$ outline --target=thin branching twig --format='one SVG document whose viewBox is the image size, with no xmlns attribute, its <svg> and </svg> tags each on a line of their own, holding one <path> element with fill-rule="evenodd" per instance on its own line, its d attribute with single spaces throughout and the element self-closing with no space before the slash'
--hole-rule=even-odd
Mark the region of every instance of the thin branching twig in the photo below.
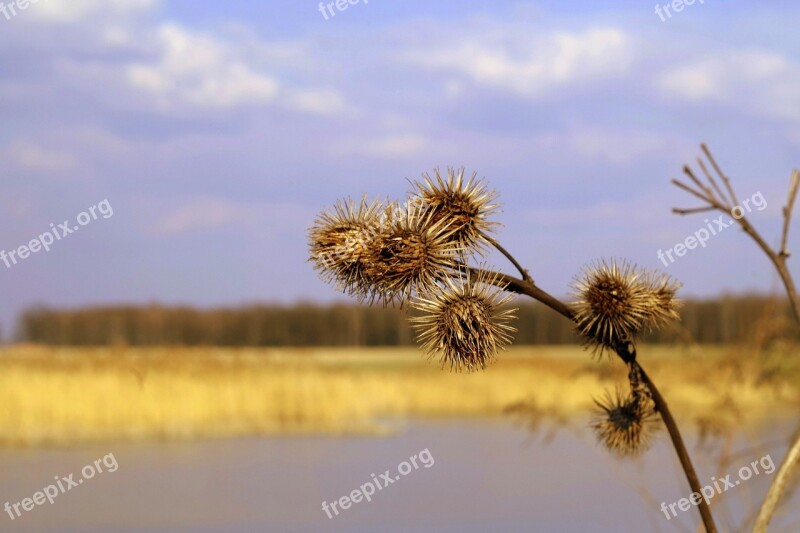
<svg viewBox="0 0 800 533">
<path fill-rule="evenodd" d="M 752 238 L 774 265 L 784 285 L 793 315 L 800 329 L 800 301 L 793 278 L 787 266 L 787 261 L 790 256 L 788 248 L 788 236 L 794 204 L 800 187 L 800 171 L 794 170 L 791 178 L 786 204 L 783 208 L 783 227 L 778 251 L 770 246 L 746 218 L 740 206 L 740 217 L 733 216 L 744 232 Z M 727 190 L 729 198 L 725 199 L 715 180 L 701 159 L 698 162 L 711 188 L 697 179 L 688 166 L 684 167 L 684 172 L 697 187 L 699 191 L 682 182 L 672 179 L 673 184 L 703 201 L 707 205 L 688 209 L 672 209 L 675 213 L 683 215 L 715 210 L 728 214 L 732 214 L 733 209 L 739 205 L 733 188 L 728 177 L 723 172 L 708 148 L 705 144 L 701 144 L 701 149 Z M 789 483 L 792 473 L 800 463 L 800 437 L 798 437 L 790 448 L 770 487 L 756 519 L 754 529 L 756 533 L 766 533 L 770 521 Z M 717 195 L 713 194 L 711 187 L 716 191 Z"/>
</svg>

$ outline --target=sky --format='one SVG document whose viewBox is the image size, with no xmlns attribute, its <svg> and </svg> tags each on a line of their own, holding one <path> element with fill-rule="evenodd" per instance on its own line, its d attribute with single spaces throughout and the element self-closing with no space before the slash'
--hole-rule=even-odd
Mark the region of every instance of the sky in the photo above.
<svg viewBox="0 0 800 533">
<path fill-rule="evenodd" d="M 705 0 L 659 16 L 654 2 L 364 0 L 332 13 L 315 1 L 43 0 L 12 12 L 4 0 L 0 26 L 0 251 L 12 251 L 67 221 L 72 232 L 9 267 L 0 261 L 0 322 L 8 333 L 21 310 L 39 305 L 64 307 L 124 303 L 153 303 L 211 306 L 259 302 L 333 301 L 340 298 L 308 265 L 306 231 L 319 211 L 346 196 L 403 199 L 412 180 L 438 167 L 463 167 L 485 179 L 502 200 L 500 240 L 549 292 L 564 296 L 583 265 L 604 257 L 626 258 L 643 267 L 663 270 L 683 282 L 682 297 L 780 289 L 768 262 L 738 229 L 727 229 L 666 267 L 656 256 L 705 226 L 704 216 L 678 217 L 670 209 L 699 205 L 669 182 L 700 154 L 698 143 L 707 142 L 733 181 L 740 199 L 762 194 L 765 206 L 747 215 L 770 243 L 776 243 L 791 170 L 800 167 L 800 42 L 797 38 L 798 3 Z M 490 256 L 490 265 L 513 272 L 501 257 Z M 800 227 L 790 236 L 790 249 L 800 247 Z"/>
</svg>

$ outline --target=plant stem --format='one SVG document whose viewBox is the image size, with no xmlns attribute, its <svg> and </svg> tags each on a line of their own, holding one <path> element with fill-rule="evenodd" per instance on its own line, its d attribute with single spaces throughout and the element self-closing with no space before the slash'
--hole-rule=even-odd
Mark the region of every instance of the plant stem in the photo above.
<svg viewBox="0 0 800 533">
<path fill-rule="evenodd" d="M 485 235 L 485 236 L 499 252 L 505 256 L 514 266 L 518 270 L 522 276 L 522 279 L 526 281 L 533 282 L 533 281 L 529 273 L 498 241 L 490 237 Z"/>
<path fill-rule="evenodd" d="M 618 351 L 618 355 L 628 364 L 636 365 L 643 379 L 651 394 L 656 409 L 659 413 L 670 435 L 671 440 L 692 491 L 702 495 L 702 488 L 679 429 L 664 398 L 650 377 L 635 359 L 635 354 L 626 353 L 622 347 Z M 528 296 L 546 305 L 571 320 L 575 320 L 574 311 L 562 302 L 537 286 L 535 283 L 500 273 L 482 271 L 479 269 L 469 268 L 476 273 L 492 274 L 486 279 L 495 279 L 498 286 L 517 294 Z M 716 533 L 717 531 L 710 508 L 703 498 L 698 505 L 699 511 L 707 533 Z"/>
<path fill-rule="evenodd" d="M 485 270 L 472 267 L 466 267 L 471 273 L 487 275 L 487 279 L 494 279 L 497 286 L 511 292 L 522 295 L 528 296 L 544 304 L 570 320 L 574 320 L 574 311 L 565 304 L 538 287 L 534 282 L 521 279 L 503 273 Z"/>
<path fill-rule="evenodd" d="M 779 250 L 771 247 L 744 216 L 735 218 L 745 233 L 749 235 L 774 265 L 785 288 L 793 316 L 800 327 L 800 298 L 790 271 L 786 265 L 790 254 L 787 245 L 793 209 L 800 187 L 800 170 L 794 170 L 791 177 L 786 203 L 783 209 L 783 225 Z M 787 486 L 793 470 L 800 464 L 800 434 L 795 440 L 771 484 L 766 498 L 759 511 L 754 531 L 758 533 L 766 532 L 768 525 Z M 717 199 L 709 188 L 700 182 L 687 166 L 683 170 L 689 177 L 703 192 L 698 191 L 676 180 L 672 180 L 675 185 L 704 201 L 708 205 L 698 208 L 672 210 L 679 214 L 689 214 L 714 209 L 733 216 L 731 204 L 727 204 L 711 174 L 702 162 L 702 158 L 697 160 L 709 182 L 717 191 L 721 198 Z M 701 143 L 701 149 L 724 184 L 734 205 L 738 204 L 736 196 L 728 178 L 723 172 L 706 145 Z"/>
<path fill-rule="evenodd" d="M 666 401 L 660 393 L 655 384 L 638 362 L 634 360 L 632 364 L 637 365 L 642 377 L 650 392 L 656 409 L 659 413 L 669 433 L 674 447 L 693 493 L 702 494 L 702 488 L 677 425 L 669 409 Z M 706 500 L 702 498 L 697 506 L 707 533 L 713 533 L 717 531 L 710 508 Z"/>
<path fill-rule="evenodd" d="M 769 523 L 780 500 L 787 487 L 789 481 L 793 470 L 800 462 L 800 437 L 794 443 L 780 467 L 763 503 L 760 510 L 753 529 L 754 533 L 766 533 Z"/>
</svg>

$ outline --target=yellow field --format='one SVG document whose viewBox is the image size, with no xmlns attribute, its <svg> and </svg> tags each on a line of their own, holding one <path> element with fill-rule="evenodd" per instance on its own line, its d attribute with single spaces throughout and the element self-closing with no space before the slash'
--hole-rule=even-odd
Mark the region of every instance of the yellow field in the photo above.
<svg viewBox="0 0 800 533">
<path fill-rule="evenodd" d="M 327 349 L 107 348 L 89 349 L 22 346 L 0 350 L 0 446 L 60 445 L 108 439 L 158 439 L 195 438 L 299 432 L 341 433 L 381 431 L 381 421 L 399 417 L 437 417 L 498 416 L 510 406 L 523 402 L 533 412 L 564 419 L 589 414 L 595 396 L 624 383 L 625 367 L 618 361 L 597 361 L 577 347 L 521 347 L 512 349 L 487 371 L 474 374 L 453 374 L 424 359 L 416 349 Z M 642 347 L 639 358 L 662 389 L 679 422 L 756 421 L 783 409 L 796 409 L 800 400 L 800 369 L 784 360 L 751 355 L 739 348 L 695 348 L 691 351 L 659 347 Z"/>
</svg>

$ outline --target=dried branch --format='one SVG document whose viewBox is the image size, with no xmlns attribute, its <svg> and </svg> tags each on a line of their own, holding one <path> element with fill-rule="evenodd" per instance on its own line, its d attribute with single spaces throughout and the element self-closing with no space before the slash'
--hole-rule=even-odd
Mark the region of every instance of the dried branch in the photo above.
<svg viewBox="0 0 800 533">
<path fill-rule="evenodd" d="M 800 464 L 800 436 L 798 436 L 785 457 L 769 489 L 766 497 L 759 511 L 754 528 L 754 533 L 766 533 L 770 521 L 784 493 L 795 470 Z M 777 256 L 784 268 L 790 254 L 787 248 L 788 233 L 793 209 L 800 183 L 800 171 L 795 169 L 792 175 L 786 206 L 782 209 L 784 221 L 781 240 L 781 248 Z M 798 297 L 796 291 L 791 292 L 787 284 L 787 292 L 799 326 L 800 320 Z"/>
<path fill-rule="evenodd" d="M 691 169 L 688 165 L 685 165 L 683 169 L 684 173 L 700 188 L 711 201 L 718 201 L 715 197 L 714 192 L 707 186 L 700 182 Z"/>
<path fill-rule="evenodd" d="M 721 170 L 719 166 L 705 143 L 701 143 L 701 148 L 719 176 L 725 185 L 728 192 L 733 205 L 737 205 L 738 201 L 728 178 Z"/>
<path fill-rule="evenodd" d="M 794 204 L 796 199 L 797 193 L 800 186 L 800 170 L 794 170 L 791 179 L 787 202 L 783 209 L 783 214 L 784 220 L 780 250 L 779 255 L 783 257 L 788 258 L 790 254 L 787 248 L 788 233 Z"/>
<path fill-rule="evenodd" d="M 712 198 L 709 197 L 704 194 L 693 189 L 687 185 L 681 182 L 676 179 L 671 179 L 672 183 L 676 186 L 688 192 L 696 197 L 701 200 L 708 203 L 714 207 L 714 208 L 718 208 L 719 204 Z"/>
<path fill-rule="evenodd" d="M 702 493 L 701 485 L 676 423 L 667 405 L 666 401 L 660 393 L 655 384 L 638 362 L 633 362 L 637 366 L 652 396 L 656 409 L 660 413 L 671 439 L 693 493 Z M 698 506 L 704 526 L 709 533 L 717 531 L 710 508 L 706 500 L 702 499 Z"/>
<path fill-rule="evenodd" d="M 673 208 L 672 212 L 676 214 L 685 215 L 698 213 L 712 211 L 716 210 L 716 207 L 710 206 L 704 206 L 706 207 L 689 208 L 685 209 L 677 208 Z"/>
<path fill-rule="evenodd" d="M 692 492 L 701 493 L 702 488 L 677 424 L 670 410 L 666 401 L 652 380 L 636 359 L 636 350 L 632 343 L 623 343 L 616 348 L 617 355 L 625 362 L 639 371 L 654 403 L 656 411 L 660 414 L 668 432 Z M 462 267 L 476 274 L 483 274 L 485 278 L 497 280 L 497 284 L 506 290 L 518 294 L 528 296 L 546 305 L 572 321 L 575 321 L 575 313 L 570 307 L 540 288 L 532 281 L 525 280 L 501 273 L 485 271 L 480 269 L 465 266 Z M 708 503 L 704 499 L 699 502 L 698 508 L 707 533 L 716 533 L 717 529 Z"/>
<path fill-rule="evenodd" d="M 637 362 L 634 338 L 647 327 L 661 326 L 678 317 L 674 297 L 677 287 L 669 278 L 653 278 L 624 264 L 598 265 L 579 283 L 582 300 L 573 308 L 538 287 L 524 267 L 496 240 L 488 235 L 496 224 L 485 217 L 497 207 L 492 203 L 494 196 L 480 181 L 462 181 L 463 172 L 448 170 L 448 177 L 415 185 L 415 209 L 400 214 L 379 203 L 345 201 L 336 205 L 333 211 L 321 214 L 310 231 L 312 259 L 325 278 L 348 293 L 363 298 L 399 299 L 426 313 L 425 318 L 413 318 L 426 352 L 435 353 L 454 367 L 485 368 L 486 362 L 511 340 L 507 323 L 512 311 L 499 309 L 511 296 L 498 297 L 503 291 L 528 296 L 538 301 L 575 323 L 588 345 L 616 353 L 629 369 L 630 394 L 611 399 L 608 405 L 601 404 L 604 420 L 594 425 L 599 437 L 610 450 L 630 455 L 646 447 L 647 425 L 656 412 L 661 415 L 692 491 L 701 493 L 701 486 L 674 418 L 659 390 Z M 468 255 L 459 258 L 458 251 L 476 252 L 490 243 L 521 273 L 521 278 L 468 265 Z M 688 170 L 687 175 L 700 190 L 676 183 L 703 200 L 719 205 L 715 193 Z M 622 308 L 608 314 L 597 311 L 612 299 L 616 301 L 621 293 L 607 287 L 612 283 L 631 291 Z M 704 499 L 697 505 L 707 531 L 717 532 L 708 504 Z M 389 221 L 382 215 L 388 211 Z M 352 235 L 358 236 L 354 245 Z"/>
<path fill-rule="evenodd" d="M 733 217 L 745 233 L 751 237 L 767 256 L 773 264 L 778 272 L 785 287 L 789 299 L 792 312 L 796 321 L 800 326 L 800 303 L 792 276 L 785 263 L 789 253 L 786 247 L 789 226 L 793 207 L 800 184 L 800 171 L 795 171 L 792 177 L 787 204 L 784 208 L 784 226 L 780 251 L 774 250 L 743 214 L 739 217 Z M 730 216 L 733 208 L 728 202 L 718 201 L 714 195 L 710 194 L 708 187 L 701 183 L 689 168 L 685 167 L 684 172 L 696 183 L 703 192 L 697 190 L 675 179 L 671 183 L 701 200 L 707 205 L 701 207 L 688 209 L 673 208 L 674 213 L 684 215 L 717 210 Z M 708 148 L 705 144 L 701 144 L 701 148 L 717 174 L 723 182 L 734 205 L 738 205 L 735 193 L 728 177 L 724 174 Z M 704 174 L 711 185 L 715 187 L 716 183 L 706 167 L 701 164 Z"/>
<path fill-rule="evenodd" d="M 716 181 L 708 170 L 702 159 L 698 157 L 697 162 L 707 179 L 714 189 L 718 194 L 721 199 L 721 203 L 722 203 L 728 207 L 732 207 L 729 200 L 725 196 L 719 187 Z"/>
<path fill-rule="evenodd" d="M 768 244 L 742 213 L 741 217 L 734 217 L 744 232 L 748 234 L 767 256 L 775 267 L 784 285 L 794 318 L 800 328 L 800 302 L 794 281 L 786 263 L 790 254 L 787 248 L 788 235 L 792 212 L 800 184 L 800 171 L 795 170 L 792 175 L 786 204 L 783 209 L 783 226 L 780 249 L 777 251 Z M 755 533 L 764 533 L 788 485 L 791 474 L 800 463 L 800 436 L 792 446 L 773 480 L 766 497 L 759 511 L 754 529 Z M 707 188 L 698 181 L 692 172 L 685 167 L 684 172 L 707 194 L 703 195 L 677 180 L 672 180 L 673 184 L 695 196 L 704 200 L 708 205 L 700 208 L 688 209 L 672 209 L 676 213 L 682 215 L 714 210 L 729 214 L 738 203 L 735 193 L 728 177 L 724 174 L 706 145 L 701 143 L 701 149 L 724 184 L 733 203 L 718 202 L 708 192 Z M 724 199 L 711 174 L 703 163 L 698 157 L 698 162 L 706 178 Z"/>
<path fill-rule="evenodd" d="M 504 273 L 489 271 L 464 265 L 460 265 L 459 270 L 468 271 L 471 273 L 485 276 L 486 279 L 495 280 L 497 286 L 515 294 L 528 296 L 544 304 L 570 320 L 574 320 L 574 311 L 568 306 L 559 300 L 538 287 L 532 280 L 524 280 Z"/>
<path fill-rule="evenodd" d="M 487 235 L 484 237 L 503 255 L 508 259 L 521 274 L 523 280 L 533 282 L 533 281 L 527 269 L 523 268 L 521 264 L 495 239 Z"/>
<path fill-rule="evenodd" d="M 770 521 L 788 485 L 794 469 L 800 464 L 800 438 L 797 438 L 784 459 L 774 478 L 759 512 L 753 531 L 756 533 L 766 533 Z"/>
</svg>

